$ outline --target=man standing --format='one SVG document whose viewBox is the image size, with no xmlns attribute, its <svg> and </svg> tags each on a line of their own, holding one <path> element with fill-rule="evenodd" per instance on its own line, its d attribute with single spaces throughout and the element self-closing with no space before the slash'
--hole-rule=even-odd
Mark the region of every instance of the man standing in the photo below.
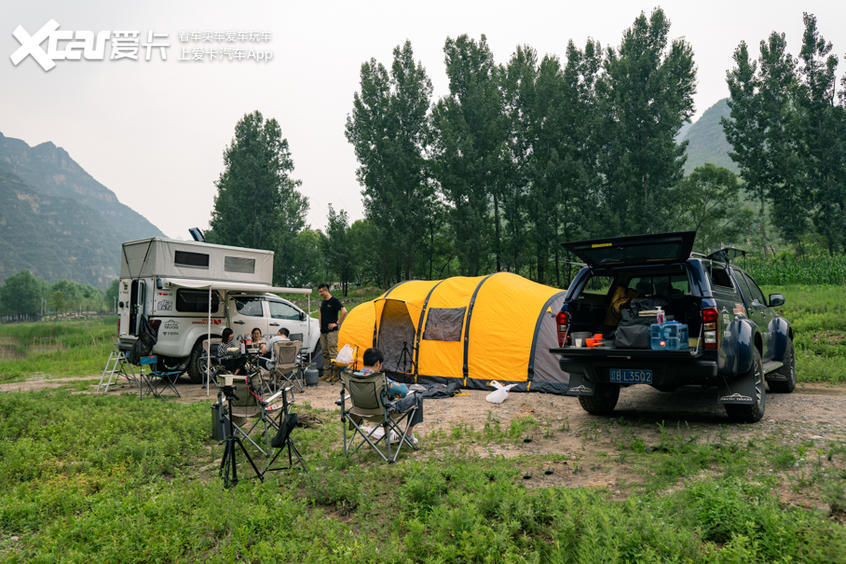
<svg viewBox="0 0 846 564">
<path fill-rule="evenodd" d="M 337 356 L 338 328 L 348 312 L 339 300 L 331 295 L 328 284 L 322 282 L 318 287 L 318 292 L 323 300 L 320 306 L 319 318 L 321 334 L 320 338 L 323 357 L 323 363 L 324 371 L 328 369 L 328 374 L 325 378 L 325 382 L 332 382 L 338 379 L 332 372 L 330 361 Z M 322 373 L 320 379 L 324 379 Z"/>
</svg>

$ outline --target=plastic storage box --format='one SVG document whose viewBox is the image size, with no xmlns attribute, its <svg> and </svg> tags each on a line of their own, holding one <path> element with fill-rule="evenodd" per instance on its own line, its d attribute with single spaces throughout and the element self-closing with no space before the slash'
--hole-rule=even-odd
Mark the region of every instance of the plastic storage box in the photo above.
<svg viewBox="0 0 846 564">
<path fill-rule="evenodd" d="M 687 325 L 676 321 L 671 321 L 660 324 L 652 324 L 650 327 L 650 346 L 652 350 L 685 350 L 689 348 L 689 333 Z"/>
</svg>

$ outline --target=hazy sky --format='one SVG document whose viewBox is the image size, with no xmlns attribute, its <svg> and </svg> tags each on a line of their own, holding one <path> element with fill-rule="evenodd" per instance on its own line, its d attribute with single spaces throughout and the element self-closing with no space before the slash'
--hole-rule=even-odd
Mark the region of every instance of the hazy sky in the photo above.
<svg viewBox="0 0 846 564">
<path fill-rule="evenodd" d="M 568 39 L 582 47 L 588 37 L 614 47 L 639 13 L 661 6 L 671 20 L 671 38 L 683 37 L 692 44 L 697 70 L 696 117 L 727 93 L 725 74 L 737 43 L 745 39 L 756 56 L 758 42 L 772 31 L 786 32 L 790 50 L 796 55 L 801 42 L 803 10 L 816 14 L 821 32 L 841 58 L 846 50 L 846 1 L 673 1 L 488 2 L 437 1 L 255 2 L 209 1 L 83 2 L 4 0 L 0 26 L 0 132 L 33 145 L 49 140 L 66 149 L 89 173 L 116 193 L 119 199 L 152 221 L 169 236 L 185 239 L 189 226 L 207 227 L 215 193 L 214 182 L 222 171 L 222 153 L 240 116 L 257 109 L 280 122 L 284 136 L 288 139 L 301 189 L 311 203 L 308 221 L 312 227 L 324 229 L 329 202 L 355 219 L 362 217 L 361 190 L 355 178 L 356 156 L 344 136 L 344 124 L 358 86 L 360 64 L 373 56 L 389 67 L 393 47 L 408 39 L 433 81 L 435 98 L 447 93 L 442 47 L 447 36 L 486 34 L 498 63 L 506 63 L 518 44 L 530 44 L 540 54 L 563 55 Z M 141 61 L 61 61 L 47 73 L 30 56 L 15 68 L 9 58 L 20 45 L 11 33 L 19 24 L 31 35 L 52 18 L 65 30 L 136 30 L 145 43 L 147 33 L 167 34 L 168 60 L 164 63 L 153 49 L 151 62 Z M 204 47 L 199 42 L 180 43 L 178 32 L 270 32 L 270 42 L 204 45 L 208 47 L 271 50 L 272 62 L 181 62 L 182 48 Z M 841 62 L 839 77 L 846 69 Z"/>
</svg>

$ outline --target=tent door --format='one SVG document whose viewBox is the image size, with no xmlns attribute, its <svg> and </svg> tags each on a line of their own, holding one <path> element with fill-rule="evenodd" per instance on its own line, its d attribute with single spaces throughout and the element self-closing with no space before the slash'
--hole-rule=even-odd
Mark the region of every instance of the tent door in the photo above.
<svg viewBox="0 0 846 564">
<path fill-rule="evenodd" d="M 390 372 L 410 374 L 414 372 L 413 351 L 415 340 L 415 329 L 404 301 L 388 299 L 385 303 L 379 325 L 377 344 L 384 357 L 383 368 Z"/>
</svg>

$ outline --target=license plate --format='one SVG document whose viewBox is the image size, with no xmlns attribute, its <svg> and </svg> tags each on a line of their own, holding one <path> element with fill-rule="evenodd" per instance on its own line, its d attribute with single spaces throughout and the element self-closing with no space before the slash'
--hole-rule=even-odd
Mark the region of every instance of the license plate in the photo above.
<svg viewBox="0 0 846 564">
<path fill-rule="evenodd" d="M 611 368 L 609 371 L 609 380 L 611 383 L 632 384 L 652 384 L 652 370 L 646 369 L 625 369 Z"/>
</svg>

